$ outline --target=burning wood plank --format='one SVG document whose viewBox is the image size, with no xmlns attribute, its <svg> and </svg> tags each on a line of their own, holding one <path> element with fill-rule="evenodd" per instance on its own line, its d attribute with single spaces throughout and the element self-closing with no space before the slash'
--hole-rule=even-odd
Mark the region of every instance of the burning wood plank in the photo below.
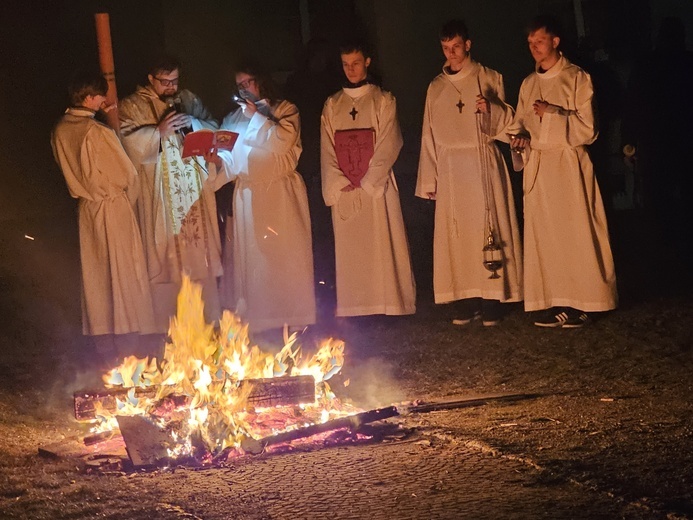
<svg viewBox="0 0 693 520">
<path fill-rule="evenodd" d="M 38 454 L 44 457 L 57 459 L 61 458 L 74 459 L 78 459 L 100 453 L 102 456 L 126 458 L 127 454 L 121 436 L 111 433 L 111 438 L 107 439 L 103 438 L 97 442 L 84 443 L 87 438 L 80 436 L 72 436 L 65 439 L 42 445 L 38 447 Z M 90 436 L 93 440 L 96 436 Z"/>
<path fill-rule="evenodd" d="M 246 387 L 251 386 L 247 400 L 247 407 L 268 407 L 293 405 L 313 403 L 315 399 L 315 381 L 312 375 L 298 376 L 272 378 L 264 378 L 241 380 L 239 390 L 244 393 Z M 112 413 L 117 410 L 117 400 L 125 401 L 130 388 L 114 388 L 91 391 L 78 391 L 74 393 L 74 414 L 76 419 L 82 421 L 96 419 L 97 402 L 102 409 Z M 134 387 L 134 397 L 154 399 L 158 390 L 158 386 Z M 185 396 L 174 396 L 184 402 Z"/>
<path fill-rule="evenodd" d="M 309 375 L 297 376 L 273 378 L 251 379 L 242 380 L 240 383 L 241 392 L 246 386 L 250 385 L 251 387 L 247 402 L 249 407 L 254 407 L 261 408 L 265 407 L 282 406 L 313 403 L 315 400 L 315 380 L 313 376 Z"/>
<path fill-rule="evenodd" d="M 117 416 L 118 425 L 125 442 L 127 453 L 134 467 L 156 466 L 160 461 L 168 459 L 168 449 L 173 448 L 175 443 L 170 433 L 157 426 L 143 416 Z"/>
<path fill-rule="evenodd" d="M 104 410 L 112 413 L 117 410 L 117 400 L 125 401 L 131 388 L 106 388 L 97 390 L 83 390 L 73 393 L 74 411 L 75 418 L 80 421 L 86 421 L 96 419 L 98 404 Z M 157 387 L 152 386 L 148 387 L 134 387 L 134 397 L 138 399 L 143 398 L 148 398 L 152 399 L 156 397 Z"/>
</svg>

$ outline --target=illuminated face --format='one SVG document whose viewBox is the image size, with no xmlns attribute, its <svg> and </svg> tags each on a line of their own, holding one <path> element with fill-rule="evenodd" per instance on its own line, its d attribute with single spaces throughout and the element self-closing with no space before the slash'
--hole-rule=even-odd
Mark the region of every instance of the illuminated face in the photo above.
<svg viewBox="0 0 693 520">
<path fill-rule="evenodd" d="M 558 46 L 560 42 L 560 38 L 547 33 L 545 29 L 541 28 L 529 34 L 527 41 L 528 41 L 529 49 L 537 65 L 545 70 L 555 63 L 555 61 L 558 57 Z"/>
<path fill-rule="evenodd" d="M 363 52 L 358 51 L 346 54 L 341 54 L 342 64 L 343 70 L 349 82 L 353 83 L 357 83 L 367 78 L 367 69 L 371 62 L 371 58 L 365 58 Z"/>
<path fill-rule="evenodd" d="M 261 99 L 258 82 L 257 82 L 256 78 L 244 72 L 236 74 L 236 85 L 238 90 L 242 97 L 249 97 L 252 99 Z M 251 96 L 243 95 L 245 91 L 253 95 Z"/>
<path fill-rule="evenodd" d="M 442 50 L 449 64 L 450 69 L 454 71 L 460 71 L 469 56 L 469 52 L 471 47 L 471 40 L 465 40 L 460 36 L 458 35 L 453 38 L 448 40 L 442 40 L 441 43 Z"/>
<path fill-rule="evenodd" d="M 178 92 L 179 76 L 179 70 L 176 69 L 172 71 L 159 71 L 156 76 L 148 75 L 149 82 L 153 89 L 160 98 L 174 96 Z"/>
</svg>

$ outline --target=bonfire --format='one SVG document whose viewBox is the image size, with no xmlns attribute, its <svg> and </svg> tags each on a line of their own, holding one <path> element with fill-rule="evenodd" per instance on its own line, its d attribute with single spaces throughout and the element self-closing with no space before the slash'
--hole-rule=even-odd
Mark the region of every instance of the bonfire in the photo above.
<svg viewBox="0 0 693 520">
<path fill-rule="evenodd" d="M 121 390 L 115 409 L 111 411 L 96 403 L 94 432 L 118 429 L 118 416 L 142 416 L 168 434 L 170 441 L 166 449 L 170 458 L 193 457 L 198 460 L 211 458 L 240 449 L 244 441 L 324 422 L 353 413 L 354 409 L 338 401 L 326 381 L 341 370 L 344 360 L 344 342 L 330 338 L 322 341 L 316 353 L 305 359 L 295 333 L 291 335 L 284 331 L 284 346 L 276 355 L 270 354 L 251 344 L 247 324 L 231 312 L 225 310 L 218 326 L 206 322 L 203 313 L 204 306 L 201 287 L 185 277 L 177 300 L 177 314 L 172 318 L 162 360 L 130 356 L 102 377 L 107 388 Z M 298 380 L 296 376 L 310 376 L 308 398 L 292 406 L 260 406 L 249 400 L 257 381 L 275 380 L 279 381 Z"/>
</svg>

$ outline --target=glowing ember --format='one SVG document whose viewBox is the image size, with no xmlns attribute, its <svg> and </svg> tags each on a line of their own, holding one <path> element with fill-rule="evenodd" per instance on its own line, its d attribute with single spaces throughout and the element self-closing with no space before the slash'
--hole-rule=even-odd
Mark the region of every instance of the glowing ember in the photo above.
<svg viewBox="0 0 693 520">
<path fill-rule="evenodd" d="M 178 297 L 176 317 L 172 317 L 163 360 L 158 364 L 156 359 L 129 357 L 120 365 L 103 376 L 107 388 L 132 388 L 124 401 L 118 401 L 117 415 L 147 415 L 163 428 L 170 432 L 176 444 L 169 452 L 170 457 L 214 455 L 229 447 L 238 447 L 243 439 L 264 436 L 289 429 L 322 422 L 347 414 L 325 381 L 340 371 L 344 361 L 344 342 L 331 339 L 323 341 L 317 353 L 305 363 L 302 358 L 296 335 L 284 335 L 285 345 L 277 355 L 262 352 L 258 346 L 251 346 L 248 334 L 248 326 L 232 313 L 225 310 L 217 329 L 204 321 L 201 288 L 185 277 Z M 316 385 L 316 398 L 313 404 L 281 408 L 253 409 L 247 407 L 247 399 L 252 386 L 241 381 L 264 378 L 288 377 L 312 374 Z M 111 413 L 97 407 L 98 426 L 92 431 L 101 431 L 117 428 L 117 422 Z M 136 397 L 135 387 L 151 387 L 157 390 Z"/>
</svg>

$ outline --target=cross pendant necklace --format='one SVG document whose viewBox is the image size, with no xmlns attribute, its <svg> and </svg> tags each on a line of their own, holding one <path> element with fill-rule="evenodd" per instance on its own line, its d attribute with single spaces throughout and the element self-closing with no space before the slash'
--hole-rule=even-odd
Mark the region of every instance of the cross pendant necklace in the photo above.
<svg viewBox="0 0 693 520">
<path fill-rule="evenodd" d="M 541 78 L 538 83 L 539 91 L 539 98 L 541 101 L 545 101 L 545 99 L 544 95 L 542 91 L 542 87 Z M 543 120 L 543 116 L 540 116 L 539 118 L 540 124 L 541 124 Z"/>
<path fill-rule="evenodd" d="M 462 101 L 462 93 L 460 89 L 456 86 L 452 80 L 448 78 L 449 83 L 452 87 L 457 93 L 459 97 L 458 102 L 454 105 L 457 107 L 459 114 L 462 114 L 462 109 L 465 105 Z"/>
<path fill-rule="evenodd" d="M 352 108 L 352 111 L 350 112 L 349 113 L 355 122 L 356 116 L 358 113 L 354 105 Z"/>
</svg>

